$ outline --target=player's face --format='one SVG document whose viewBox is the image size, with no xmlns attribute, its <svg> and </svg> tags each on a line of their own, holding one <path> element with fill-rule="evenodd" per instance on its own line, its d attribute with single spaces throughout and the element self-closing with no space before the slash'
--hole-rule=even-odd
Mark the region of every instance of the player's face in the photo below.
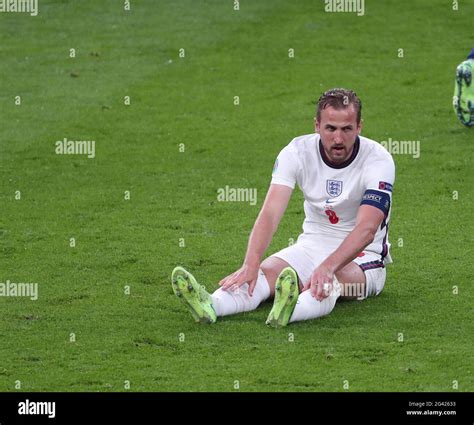
<svg viewBox="0 0 474 425">
<path fill-rule="evenodd" d="M 320 118 L 320 122 L 316 121 L 316 130 L 320 135 L 324 150 L 329 160 L 335 164 L 340 164 L 349 158 L 351 154 L 357 137 L 361 129 L 361 125 L 357 123 L 357 114 L 353 104 L 348 107 L 343 109 L 337 110 L 330 106 L 321 111 Z"/>
</svg>

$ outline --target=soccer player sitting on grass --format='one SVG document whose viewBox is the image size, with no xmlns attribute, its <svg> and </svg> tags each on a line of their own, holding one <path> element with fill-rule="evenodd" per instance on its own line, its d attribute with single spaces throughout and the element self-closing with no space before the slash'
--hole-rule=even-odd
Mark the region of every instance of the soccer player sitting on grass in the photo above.
<svg viewBox="0 0 474 425">
<path fill-rule="evenodd" d="M 376 142 L 361 136 L 361 101 L 352 90 L 334 89 L 326 92 L 319 98 L 315 123 L 316 133 L 297 137 L 280 152 L 276 161 L 269 191 L 250 235 L 247 252 L 242 267 L 219 282 L 220 288 L 212 294 L 207 293 L 185 269 L 177 266 L 172 273 L 172 288 L 198 323 L 215 323 L 218 317 L 254 310 L 265 300 L 274 296 L 274 302 L 266 323 L 277 328 L 292 322 L 319 318 L 332 312 L 338 298 L 359 299 L 378 295 L 383 289 L 386 277 L 385 265 L 391 262 L 389 251 L 388 229 L 395 172 L 394 162 L 386 149 Z M 296 183 L 303 192 L 305 217 L 302 233 L 295 244 L 280 251 L 260 262 L 286 209 Z"/>
</svg>

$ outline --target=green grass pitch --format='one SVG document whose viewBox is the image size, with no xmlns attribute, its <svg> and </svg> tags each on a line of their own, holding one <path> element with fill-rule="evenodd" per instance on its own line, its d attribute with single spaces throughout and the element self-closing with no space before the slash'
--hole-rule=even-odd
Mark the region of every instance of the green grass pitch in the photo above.
<svg viewBox="0 0 474 425">
<path fill-rule="evenodd" d="M 462 127 L 451 108 L 455 69 L 473 47 L 472 22 L 474 3 L 460 0 L 458 10 L 453 10 L 453 2 L 441 0 L 365 0 L 365 15 L 325 12 L 324 1 L 241 0 L 237 11 L 233 1 L 133 0 L 128 12 L 122 0 L 39 0 L 39 15 L 0 13 L 0 203 L 0 282 L 36 282 L 39 298 L 0 297 L 0 391 L 474 391 L 472 355 L 473 315 L 473 171 L 474 130 Z M 323 90 L 340 86 L 354 89 L 363 101 L 364 135 L 377 140 L 420 141 L 420 157 L 394 154 L 397 170 L 390 237 L 393 261 L 383 293 L 374 300 L 340 303 L 328 317 L 275 330 L 263 325 L 272 305 L 267 302 L 256 311 L 221 319 L 213 326 L 197 326 L 172 292 L 169 275 L 176 264 L 186 267 L 212 291 L 220 279 L 240 267 L 250 231 L 263 201 L 277 154 L 294 137 L 312 132 L 315 102 Z M 267 255 L 283 248 L 299 235 L 303 219 L 302 194 L 296 191 Z M 95 157 L 55 154 L 55 141 L 64 140 L 95 140 Z M 225 187 L 258 189 L 257 204 L 217 201 L 217 190 Z"/>
</svg>

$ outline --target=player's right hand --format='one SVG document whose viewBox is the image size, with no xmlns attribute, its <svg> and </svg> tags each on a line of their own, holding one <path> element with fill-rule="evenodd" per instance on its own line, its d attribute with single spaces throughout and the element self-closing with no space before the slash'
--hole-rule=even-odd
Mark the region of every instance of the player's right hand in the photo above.
<svg viewBox="0 0 474 425">
<path fill-rule="evenodd" d="M 241 286 L 247 282 L 249 286 L 248 293 L 252 297 L 258 276 L 259 266 L 251 266 L 245 263 L 242 267 L 235 272 L 226 277 L 219 282 L 219 285 L 225 290 L 229 290 L 233 291 L 237 290 Z"/>
</svg>

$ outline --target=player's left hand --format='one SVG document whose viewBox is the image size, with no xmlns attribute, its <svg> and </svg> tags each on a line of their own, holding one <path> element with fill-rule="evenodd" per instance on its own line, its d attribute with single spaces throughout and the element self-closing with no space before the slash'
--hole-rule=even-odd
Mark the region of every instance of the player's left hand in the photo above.
<svg viewBox="0 0 474 425">
<path fill-rule="evenodd" d="M 334 272 L 328 267 L 322 264 L 316 268 L 312 274 L 311 279 L 304 285 L 303 291 L 310 289 L 311 295 L 317 299 L 318 301 L 322 301 L 324 298 L 328 297 L 331 292 L 332 288 L 332 284 L 334 277 Z"/>
</svg>

